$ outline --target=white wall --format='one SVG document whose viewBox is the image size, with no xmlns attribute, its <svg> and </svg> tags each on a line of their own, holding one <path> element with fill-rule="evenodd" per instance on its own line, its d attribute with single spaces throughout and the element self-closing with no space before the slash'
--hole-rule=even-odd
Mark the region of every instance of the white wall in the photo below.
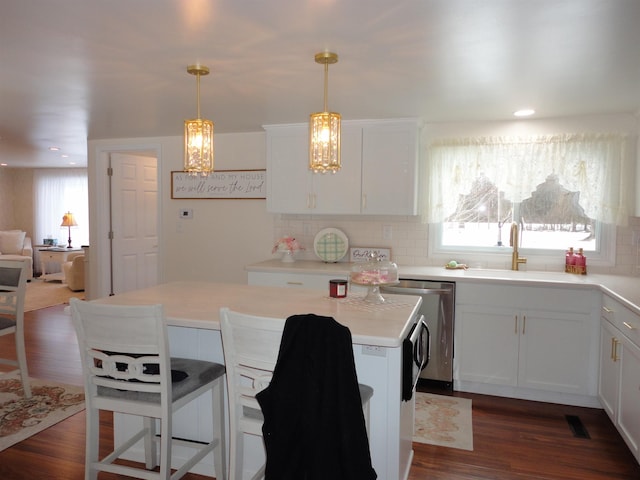
<svg viewBox="0 0 640 480">
<path fill-rule="evenodd" d="M 106 159 L 109 151 L 158 152 L 160 207 L 160 263 L 159 268 L 160 282 L 179 280 L 202 280 L 218 282 L 246 283 L 245 265 L 269 258 L 273 239 L 273 215 L 266 212 L 266 200 L 171 200 L 171 171 L 182 170 L 183 140 L 182 136 L 127 139 L 95 140 L 89 142 L 88 160 L 91 228 L 90 278 L 93 297 L 108 295 L 109 243 L 106 236 L 108 229 L 108 218 L 106 214 L 107 192 Z M 215 136 L 215 170 L 266 169 L 265 137 L 263 132 L 258 133 L 220 134 Z M 183 208 L 193 209 L 193 219 L 180 219 L 179 212 Z"/>
<path fill-rule="evenodd" d="M 33 169 L 19 168 L 12 168 L 2 167 L 0 170 L 0 200 L 2 203 L 2 208 L 0 208 L 0 230 L 19 229 L 26 231 L 28 236 L 33 237 L 34 216 L 33 195 Z M 32 244 L 40 244 L 43 240 L 32 238 Z"/>
</svg>

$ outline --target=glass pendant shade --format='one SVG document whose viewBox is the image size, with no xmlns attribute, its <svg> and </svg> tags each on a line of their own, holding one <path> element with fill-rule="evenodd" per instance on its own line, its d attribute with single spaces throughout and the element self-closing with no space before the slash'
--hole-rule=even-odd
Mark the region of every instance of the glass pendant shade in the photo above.
<svg viewBox="0 0 640 480">
<path fill-rule="evenodd" d="M 309 130 L 310 134 L 309 142 L 310 146 L 310 159 L 309 168 L 315 172 L 325 173 L 330 172 L 334 173 L 341 168 L 340 145 L 341 115 L 337 113 L 329 112 L 318 112 L 310 115 L 310 126 Z"/>
<path fill-rule="evenodd" d="M 184 171 L 193 174 L 207 174 L 213 172 L 214 168 L 214 151 L 213 146 L 214 124 L 212 121 L 204 119 L 185 120 L 185 130 L 184 134 L 185 142 L 184 150 L 185 154 L 184 163 Z"/>
<path fill-rule="evenodd" d="M 309 129 L 309 169 L 316 173 L 325 173 L 329 172 L 336 173 L 341 167 L 340 148 L 341 124 L 341 118 L 340 114 L 328 111 L 327 103 L 328 95 L 328 68 L 329 64 L 337 63 L 338 59 L 337 54 L 329 52 L 322 52 L 315 55 L 315 62 L 324 65 L 324 112 L 310 114 Z"/>
<path fill-rule="evenodd" d="M 212 121 L 200 118 L 200 76 L 209 74 L 209 68 L 202 65 L 192 65 L 187 67 L 187 73 L 197 76 L 197 119 L 185 120 L 184 124 L 185 128 L 184 137 L 185 141 L 184 152 L 184 165 L 183 170 L 191 175 L 202 175 L 206 176 L 214 171 L 214 147 L 213 143 L 214 129 L 214 124 Z"/>
</svg>

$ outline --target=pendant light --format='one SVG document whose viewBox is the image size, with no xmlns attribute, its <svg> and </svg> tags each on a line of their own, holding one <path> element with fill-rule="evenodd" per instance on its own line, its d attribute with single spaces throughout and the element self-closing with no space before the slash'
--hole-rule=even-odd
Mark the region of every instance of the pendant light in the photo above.
<svg viewBox="0 0 640 480">
<path fill-rule="evenodd" d="M 341 117 L 339 113 L 329 112 L 327 107 L 328 91 L 328 70 L 329 64 L 335 64 L 338 60 L 338 54 L 329 52 L 322 52 L 315 55 L 315 62 L 324 65 L 324 111 L 316 113 L 310 114 L 309 131 L 309 137 L 310 141 L 309 152 L 309 168 L 316 173 L 320 172 L 325 173 L 330 172 L 335 173 L 341 168 L 340 149 L 340 141 Z"/>
<path fill-rule="evenodd" d="M 197 118 L 190 120 L 184 120 L 185 130 L 184 136 L 185 140 L 184 155 L 184 171 L 192 175 L 201 175 L 205 176 L 213 172 L 214 168 L 214 151 L 213 144 L 214 124 L 212 121 L 200 118 L 200 76 L 209 74 L 209 67 L 199 65 L 191 65 L 187 67 L 187 73 L 197 76 Z"/>
</svg>

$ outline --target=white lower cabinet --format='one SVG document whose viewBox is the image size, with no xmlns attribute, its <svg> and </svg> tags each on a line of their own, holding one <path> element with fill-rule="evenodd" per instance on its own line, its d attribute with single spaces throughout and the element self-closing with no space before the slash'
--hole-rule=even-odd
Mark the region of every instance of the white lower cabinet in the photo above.
<svg viewBox="0 0 640 480">
<path fill-rule="evenodd" d="M 601 337 L 600 370 L 598 394 L 602 405 L 635 457 L 640 463 L 640 346 L 638 341 L 640 322 L 640 317 L 612 298 L 604 294 L 603 299 L 603 312 L 601 322 Z"/>
<path fill-rule="evenodd" d="M 517 314 L 510 309 L 497 307 L 484 307 L 465 305 L 457 305 L 456 310 L 456 325 L 455 354 L 458 380 L 503 385 L 516 385 L 517 381 L 519 352 Z"/>
<path fill-rule="evenodd" d="M 640 461 L 640 348 L 625 337 L 622 337 L 621 343 L 623 347 L 620 366 L 620 393 L 618 415 L 618 429 L 638 461 Z"/>
<path fill-rule="evenodd" d="M 598 394 L 602 407 L 614 423 L 617 421 L 620 384 L 620 354 L 622 350 L 620 343 L 620 333 L 605 319 L 601 319 L 600 348 L 600 362 Z"/>
<path fill-rule="evenodd" d="M 471 285 L 459 284 L 457 288 L 454 377 L 455 387 L 460 390 L 582 405 L 597 404 L 598 323 L 596 302 L 592 291 L 569 290 L 534 287 L 518 287 L 499 285 Z"/>
<path fill-rule="evenodd" d="M 589 360 L 593 352 L 589 347 L 591 338 L 598 331 L 592 332 L 590 317 L 584 314 L 558 311 L 529 310 L 522 312 L 522 328 L 520 334 L 520 345 L 518 385 L 526 387 L 552 391 L 587 395 L 596 392 L 590 391 L 589 376 Z"/>
</svg>

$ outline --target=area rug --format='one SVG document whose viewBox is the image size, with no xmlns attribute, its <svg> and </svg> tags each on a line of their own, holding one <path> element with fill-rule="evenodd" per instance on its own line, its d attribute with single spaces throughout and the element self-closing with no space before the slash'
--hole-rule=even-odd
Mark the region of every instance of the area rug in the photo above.
<svg viewBox="0 0 640 480">
<path fill-rule="evenodd" d="M 32 397 L 28 399 L 24 398 L 22 385 L 19 378 L 18 371 L 0 374 L 0 451 L 5 449 L 83 410 L 84 406 L 84 396 L 83 387 L 66 385 L 54 382 L 35 379 L 31 379 Z"/>
<path fill-rule="evenodd" d="M 415 442 L 455 448 L 472 451 L 473 447 L 472 416 L 472 408 L 470 399 L 416 392 L 416 401 L 414 439 Z"/>
<path fill-rule="evenodd" d="M 25 298 L 25 311 L 31 311 L 56 305 L 64 304 L 68 303 L 71 297 L 84 298 L 84 291 L 72 292 L 65 284 L 57 282 L 45 282 L 39 279 L 34 279 L 28 283 Z"/>
</svg>

